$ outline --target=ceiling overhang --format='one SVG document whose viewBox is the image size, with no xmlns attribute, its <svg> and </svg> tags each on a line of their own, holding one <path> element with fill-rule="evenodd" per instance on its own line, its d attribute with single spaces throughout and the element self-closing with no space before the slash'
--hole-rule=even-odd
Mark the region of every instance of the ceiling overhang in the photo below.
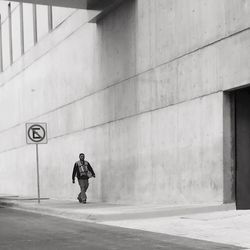
<svg viewBox="0 0 250 250">
<path fill-rule="evenodd" d="M 29 3 L 45 5 L 49 5 L 63 7 L 73 8 L 80 9 L 95 10 L 99 11 L 103 11 L 116 5 L 122 1 L 123 0 L 5 0 L 8 1 L 13 1 L 18 2 Z"/>
</svg>

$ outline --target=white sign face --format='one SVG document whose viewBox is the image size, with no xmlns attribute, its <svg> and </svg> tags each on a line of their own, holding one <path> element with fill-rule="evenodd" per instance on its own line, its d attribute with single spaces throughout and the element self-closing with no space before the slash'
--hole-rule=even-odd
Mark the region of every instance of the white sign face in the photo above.
<svg viewBox="0 0 250 250">
<path fill-rule="evenodd" d="M 47 124 L 45 123 L 26 123 L 26 140 L 27 144 L 46 144 L 47 142 Z"/>
</svg>

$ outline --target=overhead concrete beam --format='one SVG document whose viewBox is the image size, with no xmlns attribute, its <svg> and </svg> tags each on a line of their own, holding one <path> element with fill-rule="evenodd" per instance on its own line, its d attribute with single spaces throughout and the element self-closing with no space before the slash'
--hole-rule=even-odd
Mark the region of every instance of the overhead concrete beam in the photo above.
<svg viewBox="0 0 250 250">
<path fill-rule="evenodd" d="M 102 11 L 115 5 L 123 1 L 121 0 L 4 0 L 7 1 L 11 1 L 18 2 L 29 3 L 45 5 L 49 5 L 63 7 L 73 8 L 82 9 L 95 10 Z"/>
</svg>

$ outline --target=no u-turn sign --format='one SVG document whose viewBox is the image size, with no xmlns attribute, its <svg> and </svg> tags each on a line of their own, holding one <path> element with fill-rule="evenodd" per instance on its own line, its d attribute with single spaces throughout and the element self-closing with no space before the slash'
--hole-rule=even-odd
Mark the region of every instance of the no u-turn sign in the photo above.
<svg viewBox="0 0 250 250">
<path fill-rule="evenodd" d="M 26 140 L 27 144 L 46 144 L 47 142 L 47 124 L 45 123 L 26 123 Z"/>
</svg>

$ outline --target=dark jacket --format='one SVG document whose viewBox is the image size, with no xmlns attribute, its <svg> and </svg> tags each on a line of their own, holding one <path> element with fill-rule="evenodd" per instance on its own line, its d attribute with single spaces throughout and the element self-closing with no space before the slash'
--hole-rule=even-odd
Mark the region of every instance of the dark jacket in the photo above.
<svg viewBox="0 0 250 250">
<path fill-rule="evenodd" d="M 75 180 L 75 176 L 77 176 L 78 179 L 89 179 L 89 177 L 83 175 L 82 177 L 80 174 L 78 163 L 80 161 L 77 161 L 74 165 L 72 176 L 72 180 L 74 181 Z M 90 162 L 85 161 L 86 164 L 87 162 L 87 167 L 90 172 L 92 173 L 93 177 L 95 177 L 95 174 L 90 164 L 88 163 Z"/>
</svg>

